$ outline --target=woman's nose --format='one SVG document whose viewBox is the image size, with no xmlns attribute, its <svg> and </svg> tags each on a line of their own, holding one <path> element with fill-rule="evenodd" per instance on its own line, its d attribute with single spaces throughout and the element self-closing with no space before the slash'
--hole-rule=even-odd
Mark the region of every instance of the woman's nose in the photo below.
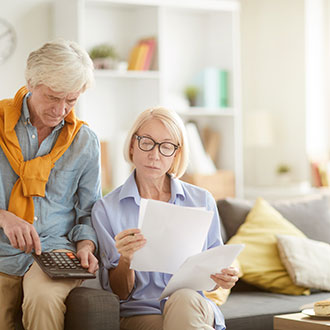
<svg viewBox="0 0 330 330">
<path fill-rule="evenodd" d="M 152 157 L 156 159 L 159 159 L 160 158 L 159 145 L 155 145 L 155 146 L 149 153 L 151 156 Z"/>
</svg>

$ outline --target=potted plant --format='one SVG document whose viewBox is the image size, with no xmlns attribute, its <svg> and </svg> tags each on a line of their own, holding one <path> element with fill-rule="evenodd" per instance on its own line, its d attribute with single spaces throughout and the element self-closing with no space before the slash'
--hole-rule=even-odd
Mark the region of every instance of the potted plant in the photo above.
<svg viewBox="0 0 330 330">
<path fill-rule="evenodd" d="M 106 44 L 101 44 L 92 48 L 89 53 L 90 56 L 93 61 L 95 69 L 114 69 L 116 65 L 118 58 L 118 56 L 113 46 Z"/>
<path fill-rule="evenodd" d="M 289 183 L 291 180 L 291 168 L 289 165 L 282 163 L 283 164 L 279 164 L 276 169 L 276 172 L 280 181 L 280 183 L 285 184 Z"/>
<path fill-rule="evenodd" d="M 188 99 L 189 105 L 189 106 L 193 107 L 196 106 L 197 97 L 199 90 L 197 86 L 192 85 L 188 85 L 184 90 L 185 97 Z"/>
</svg>

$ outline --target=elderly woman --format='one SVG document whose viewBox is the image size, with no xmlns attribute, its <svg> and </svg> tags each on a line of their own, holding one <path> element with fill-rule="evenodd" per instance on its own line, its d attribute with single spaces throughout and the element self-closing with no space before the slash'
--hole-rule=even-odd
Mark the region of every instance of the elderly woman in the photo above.
<svg viewBox="0 0 330 330">
<path fill-rule="evenodd" d="M 178 179 L 186 170 L 188 159 L 188 149 L 184 124 L 180 118 L 175 112 L 160 107 L 147 110 L 140 114 L 133 125 L 127 137 L 124 150 L 125 159 L 136 167 L 125 183 L 94 204 L 92 212 L 92 223 L 98 235 L 102 265 L 101 270 L 101 279 L 103 288 L 118 295 L 121 303 L 121 329 L 143 330 L 178 329 L 225 329 L 223 316 L 217 306 L 212 302 L 204 297 L 202 293 L 187 289 L 178 290 L 166 300 L 160 301 L 158 299 L 172 275 L 163 273 L 135 271 L 129 268 L 134 253 L 146 244 L 145 238 L 138 228 L 139 209 L 141 198 L 158 200 L 182 206 L 201 207 L 214 211 L 214 215 L 203 249 L 210 249 L 223 243 L 220 236 L 219 219 L 215 201 L 208 191 L 186 183 Z M 232 288 L 237 280 L 237 270 L 230 267 L 210 276 L 215 281 L 215 287 Z"/>
</svg>

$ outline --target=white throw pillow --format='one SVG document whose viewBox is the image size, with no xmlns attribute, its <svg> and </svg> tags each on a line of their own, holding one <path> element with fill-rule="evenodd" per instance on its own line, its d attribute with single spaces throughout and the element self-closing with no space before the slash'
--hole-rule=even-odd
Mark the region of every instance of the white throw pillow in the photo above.
<svg viewBox="0 0 330 330">
<path fill-rule="evenodd" d="M 305 287 L 318 289 L 328 291 L 330 291 L 330 245 L 326 243 L 309 239 L 308 238 L 285 235 L 277 235 L 277 244 L 281 260 L 288 272 L 292 280 L 296 285 Z"/>
</svg>

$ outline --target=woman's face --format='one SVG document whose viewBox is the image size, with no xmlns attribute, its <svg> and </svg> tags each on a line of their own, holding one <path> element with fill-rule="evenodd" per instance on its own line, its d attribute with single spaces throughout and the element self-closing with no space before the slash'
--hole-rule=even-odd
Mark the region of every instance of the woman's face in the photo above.
<svg viewBox="0 0 330 330">
<path fill-rule="evenodd" d="M 177 150 L 173 155 L 169 157 L 162 155 L 159 151 L 159 145 L 157 145 L 150 151 L 144 151 L 139 148 L 138 144 L 138 140 L 134 136 L 132 142 L 130 152 L 131 150 L 132 158 L 133 162 L 136 168 L 136 174 L 141 178 L 150 178 L 154 179 L 161 178 L 166 175 L 166 174 L 171 167 L 175 157 Z M 148 137 L 152 139 L 157 143 L 166 142 L 170 142 L 177 145 L 177 141 L 175 141 L 168 130 L 160 120 L 156 119 L 152 119 L 147 122 L 138 130 L 137 135 L 142 136 Z"/>
</svg>

